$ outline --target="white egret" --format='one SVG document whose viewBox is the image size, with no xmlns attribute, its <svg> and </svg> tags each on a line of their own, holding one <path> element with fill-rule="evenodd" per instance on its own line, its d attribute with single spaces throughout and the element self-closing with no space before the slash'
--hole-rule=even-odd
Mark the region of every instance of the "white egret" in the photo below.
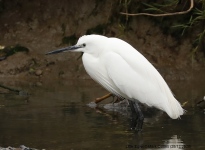
<svg viewBox="0 0 205 150">
<path fill-rule="evenodd" d="M 134 118 L 138 121 L 138 130 L 141 130 L 142 128 L 144 118 L 139 106 L 137 103 L 140 102 L 147 105 L 151 107 L 155 107 L 167 113 L 172 119 L 176 119 L 183 115 L 184 111 L 179 102 L 175 98 L 172 93 L 165 81 L 159 73 L 147 59 L 134 48 L 129 44 L 124 41 L 117 38 L 109 38 L 104 36 L 98 35 L 87 35 L 80 37 L 76 45 L 53 51 L 46 54 L 53 54 L 67 51 L 80 52 L 84 52 L 82 58 L 85 69 L 90 76 L 94 80 L 110 92 L 117 96 L 122 98 L 126 98 L 130 103 L 132 112 L 135 112 Z"/>
</svg>

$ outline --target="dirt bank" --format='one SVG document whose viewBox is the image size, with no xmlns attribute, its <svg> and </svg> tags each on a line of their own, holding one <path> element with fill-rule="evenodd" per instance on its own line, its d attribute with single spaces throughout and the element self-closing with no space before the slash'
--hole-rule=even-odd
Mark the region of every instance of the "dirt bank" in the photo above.
<svg viewBox="0 0 205 150">
<path fill-rule="evenodd" d="M 154 18 L 144 16 L 130 17 L 126 22 L 126 16 L 122 16 L 118 13 L 122 5 L 117 0 L 113 1 L 105 0 L 100 2 L 93 0 L 77 0 L 73 1 L 69 0 L 53 1 L 35 0 L 22 1 L 18 0 L 16 1 L 2 1 L 0 15 L 0 46 L 13 46 L 20 45 L 29 49 L 29 52 L 18 52 L 0 61 L 0 77 L 33 78 L 39 78 L 39 80 L 52 79 L 62 79 L 73 78 L 90 79 L 83 67 L 81 59 L 78 59 L 81 53 L 70 53 L 47 56 L 43 55 L 47 52 L 76 43 L 77 39 L 83 35 L 92 33 L 101 34 L 110 37 L 118 37 L 128 42 L 145 56 L 161 72 L 165 79 L 182 80 L 188 80 L 195 75 L 199 77 L 203 75 L 205 60 L 202 52 L 198 51 L 193 64 L 190 54 L 193 49 L 192 45 L 193 37 L 191 33 L 183 37 L 173 34 L 171 26 L 175 16 L 163 18 L 160 24 Z M 193 34 L 198 33 L 197 27 L 193 32 Z M 190 5 L 188 3 L 185 8 Z M 40 74 L 36 73 L 40 70 Z M 3 57 L 2 53 L 0 56 Z"/>
</svg>

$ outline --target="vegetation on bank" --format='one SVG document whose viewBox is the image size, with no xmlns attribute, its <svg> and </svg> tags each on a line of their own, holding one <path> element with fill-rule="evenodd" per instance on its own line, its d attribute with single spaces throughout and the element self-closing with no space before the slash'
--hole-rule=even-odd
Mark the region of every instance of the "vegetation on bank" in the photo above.
<svg viewBox="0 0 205 150">
<path fill-rule="evenodd" d="M 6 47 L 2 46 L 0 48 L 0 60 L 3 59 L 1 60 L 5 59 L 10 56 L 19 52 L 29 52 L 29 49 L 25 47 L 18 45 L 14 46 L 10 46 Z"/>
<path fill-rule="evenodd" d="M 151 1 L 147 0 L 143 1 L 139 0 L 133 1 L 135 0 L 117 0 L 115 1 L 110 1 L 110 8 L 106 8 L 111 12 L 107 19 L 107 23 L 97 25 L 91 28 L 86 30 L 86 35 L 92 34 L 96 34 L 105 35 L 108 31 L 112 25 L 117 23 L 122 36 L 126 35 L 126 33 L 133 30 L 130 24 L 132 21 L 134 16 L 124 15 L 120 14 L 120 12 L 130 13 L 135 14 L 146 14 L 146 13 L 150 14 L 159 15 L 157 17 L 153 16 L 145 16 L 154 22 L 157 27 L 158 25 L 164 34 L 170 35 L 175 38 L 176 38 L 180 41 L 182 37 L 190 36 L 194 37 L 192 44 L 193 46 L 191 52 L 190 50 L 190 55 L 193 60 L 197 51 L 203 51 L 205 57 L 205 46 L 204 48 L 205 42 L 205 0 L 157 0 Z M 65 36 L 66 27 L 63 23 L 61 27 L 63 32 L 62 37 L 62 44 L 66 44 L 73 45 L 77 42 L 78 37 L 74 33 L 73 35 Z M 92 16 L 96 16 L 101 9 L 105 3 L 100 1 L 95 0 L 95 9 L 91 13 L 89 17 Z M 168 14 L 171 13 L 174 15 L 165 16 L 161 16 L 158 14 Z M 180 12 L 185 12 L 181 15 Z"/>
<path fill-rule="evenodd" d="M 128 17 L 132 17 L 134 16 L 129 16 L 128 13 L 129 12 L 136 15 L 145 14 L 147 14 L 143 12 L 147 12 L 150 14 L 149 17 L 157 23 L 158 23 L 164 34 L 169 34 L 174 37 L 178 38 L 191 35 L 193 33 L 195 38 L 192 42 L 193 48 L 192 46 L 192 50 L 190 53 L 193 61 L 197 51 L 203 51 L 205 57 L 205 0 L 189 0 L 191 1 L 185 0 L 164 0 L 158 1 L 156 0 L 151 2 L 151 3 L 147 1 L 143 1 L 143 2 L 139 0 L 134 2 L 131 0 L 124 0 L 124 4 L 121 0 L 121 4 L 122 2 L 125 8 L 120 11 L 124 12 L 123 11 L 127 13 L 126 18 L 126 22 L 128 21 Z M 165 14 L 172 14 L 169 16 L 162 16 Z M 182 16 L 180 12 L 185 12 Z M 136 9 L 132 9 L 134 5 Z M 189 11 L 183 11 L 187 9 Z M 153 16 L 153 15 L 153 14 L 157 16 Z"/>
</svg>

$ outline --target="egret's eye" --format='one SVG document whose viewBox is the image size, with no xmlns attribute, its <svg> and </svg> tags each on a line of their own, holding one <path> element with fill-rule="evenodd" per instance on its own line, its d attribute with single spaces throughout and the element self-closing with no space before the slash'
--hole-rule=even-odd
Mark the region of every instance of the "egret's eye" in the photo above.
<svg viewBox="0 0 205 150">
<path fill-rule="evenodd" d="M 84 47 L 87 45 L 84 43 L 83 46 Z"/>
</svg>

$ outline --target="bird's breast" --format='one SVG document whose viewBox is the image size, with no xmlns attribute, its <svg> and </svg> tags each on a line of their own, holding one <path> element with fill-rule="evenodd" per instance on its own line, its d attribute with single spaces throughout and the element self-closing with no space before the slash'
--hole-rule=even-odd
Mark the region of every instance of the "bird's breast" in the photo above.
<svg viewBox="0 0 205 150">
<path fill-rule="evenodd" d="M 107 90 L 112 93 L 119 96 L 124 96 L 120 91 L 118 87 L 117 87 L 109 76 L 106 68 L 105 65 L 101 59 L 102 58 L 91 56 L 93 55 L 88 54 L 84 54 L 83 57 L 83 63 L 86 71 L 90 76 L 91 78 L 102 86 Z"/>
<path fill-rule="evenodd" d="M 100 59 L 97 57 L 95 57 L 90 54 L 84 53 L 82 58 L 84 67 L 86 71 L 90 76 L 90 77 L 98 83 L 100 84 L 100 82 L 102 79 L 100 78 L 101 74 L 104 74 L 104 76 L 107 76 L 106 72 L 107 74 L 107 72 L 104 67 L 103 63 L 101 63 Z"/>
<path fill-rule="evenodd" d="M 91 77 L 92 78 L 95 80 L 94 77 L 95 79 L 95 73 L 96 75 L 99 70 L 96 68 L 100 68 L 99 69 L 103 66 L 99 63 L 99 59 L 98 59 L 90 54 L 84 53 L 82 58 L 84 67 L 86 71 Z"/>
</svg>

